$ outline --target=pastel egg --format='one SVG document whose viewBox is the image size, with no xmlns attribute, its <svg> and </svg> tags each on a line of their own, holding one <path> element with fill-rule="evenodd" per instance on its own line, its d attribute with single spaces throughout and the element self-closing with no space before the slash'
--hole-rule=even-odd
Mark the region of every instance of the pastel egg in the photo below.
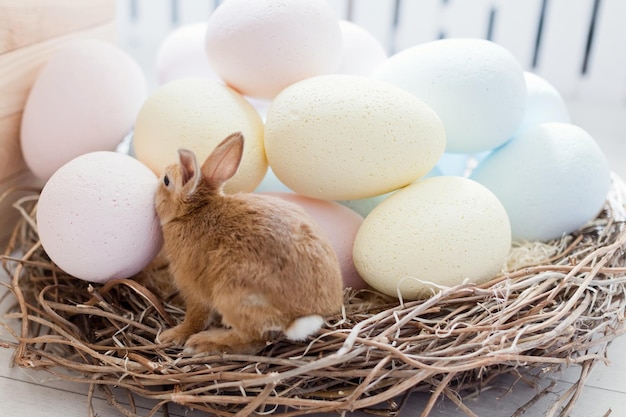
<svg viewBox="0 0 626 417">
<path fill-rule="evenodd" d="M 145 101 L 136 120 L 133 141 L 134 152 L 137 158 L 159 175 L 165 167 L 178 161 L 178 148 L 185 148 L 195 152 L 200 164 L 224 138 L 235 132 L 241 131 L 245 137 L 244 151 L 241 165 L 236 175 L 225 184 L 225 191 L 229 193 L 240 191 L 253 191 L 264 178 L 267 168 L 263 140 L 263 123 L 258 113 L 248 101 L 235 91 L 215 81 L 203 78 L 186 78 L 173 81 L 160 87 Z"/>
<path fill-rule="evenodd" d="M 504 265 L 511 246 L 511 231 L 506 211 L 495 195 L 483 186 L 467 178 L 442 176 L 425 179 L 398 191 L 381 203 L 366 217 L 355 238 L 353 255 L 356 268 L 362 278 L 375 289 L 387 295 L 396 297 L 400 294 L 403 299 L 414 299 L 426 297 L 436 292 L 443 286 L 448 287 L 460 284 L 465 280 L 476 284 L 484 282 L 496 276 Z"/>
<path fill-rule="evenodd" d="M 342 51 L 340 63 L 336 73 L 349 74 L 368 76 L 387 58 L 387 54 L 381 43 L 369 32 L 361 26 L 346 20 L 340 20 L 339 23 L 342 35 Z"/>
<path fill-rule="evenodd" d="M 372 197 L 362 199 L 352 200 L 338 200 L 337 202 L 353 210 L 358 213 L 362 216 L 365 217 L 378 205 L 388 197 L 393 194 L 394 190 L 392 192 Z M 422 179 L 443 175 L 439 168 L 436 165 L 430 172 L 425 175 Z"/>
<path fill-rule="evenodd" d="M 32 172 L 39 178 L 47 179 L 64 164 L 79 155 L 93 151 L 115 149 L 132 127 L 138 112 L 147 94 L 146 80 L 139 66 L 128 54 L 111 44 L 97 40 L 74 40 L 55 51 L 38 75 L 25 104 L 21 125 L 21 146 L 25 161 Z"/>
<path fill-rule="evenodd" d="M 445 39 L 425 43 L 406 49 L 390 57 L 375 70 L 372 77 L 392 83 L 410 92 L 431 106 L 444 123 L 447 137 L 446 153 L 470 153 L 488 150 L 498 147 L 511 138 L 522 120 L 526 104 L 526 87 L 522 68 L 513 55 L 503 47 L 489 41 L 480 39 Z"/>
<path fill-rule="evenodd" d="M 254 191 L 258 193 L 265 192 L 273 192 L 290 193 L 294 192 L 281 182 L 276 176 L 270 166 L 265 176 L 262 181 L 257 187 Z"/>
<path fill-rule="evenodd" d="M 555 122 L 570 123 L 569 111 L 560 93 L 553 85 L 543 78 L 531 72 L 524 72 L 524 74 L 527 90 L 527 102 L 524 116 L 517 130 L 519 132 L 531 126 L 546 122 Z"/>
<path fill-rule="evenodd" d="M 352 251 L 353 242 L 356 234 L 363 221 L 363 217 L 348 208 L 341 205 L 335 202 L 315 199 L 292 193 L 268 193 L 290 202 L 294 203 L 302 207 L 318 224 L 330 241 L 338 257 L 345 287 L 349 287 L 355 289 L 362 289 L 368 286 L 360 277 L 354 265 Z"/>
<path fill-rule="evenodd" d="M 44 186 L 39 199 L 36 217 L 39 236 L 44 249 L 54 263 L 71 275 L 92 282 L 103 282 L 117 278 L 128 278 L 141 271 L 156 256 L 162 245 L 161 229 L 154 207 L 154 200 L 158 179 L 151 170 L 132 157 L 120 153 L 102 151 L 84 154 L 70 161 L 54 173 Z"/>
<path fill-rule="evenodd" d="M 390 84 L 354 75 L 337 74 L 314 77 L 297 83 L 282 91 L 274 100 L 268 112 L 265 128 L 265 144 L 268 161 L 278 178 L 291 189 L 300 194 L 315 198 L 333 200 L 353 200 L 380 195 L 402 187 L 425 175 L 434 167 L 445 146 L 445 130 L 440 120 L 432 109 L 414 96 Z"/>
<path fill-rule="evenodd" d="M 207 55 L 212 66 L 227 84 L 243 94 L 255 97 L 272 98 L 290 84 L 316 75 L 334 72 L 338 66 L 342 49 L 341 32 L 337 17 L 326 0 L 293 1 L 289 0 L 230 0 L 221 4 L 209 18 L 205 45 Z"/>
<path fill-rule="evenodd" d="M 178 28 L 167 35 L 160 44 L 157 53 L 155 67 L 157 80 L 160 85 L 176 79 L 191 77 L 206 77 L 212 79 L 221 81 L 210 65 L 206 55 L 204 45 L 207 23 L 204 22 L 185 25 Z"/>
<path fill-rule="evenodd" d="M 546 241 L 557 238 L 576 230 L 595 217 L 602 208 L 610 187 L 610 169 L 607 159 L 593 138 L 579 126 L 562 123 L 544 123 L 529 128 L 514 137 L 509 143 L 494 151 L 481 162 L 472 173 L 471 178 L 481 183 L 497 195 L 506 209 L 511 221 L 514 240 Z"/>
</svg>

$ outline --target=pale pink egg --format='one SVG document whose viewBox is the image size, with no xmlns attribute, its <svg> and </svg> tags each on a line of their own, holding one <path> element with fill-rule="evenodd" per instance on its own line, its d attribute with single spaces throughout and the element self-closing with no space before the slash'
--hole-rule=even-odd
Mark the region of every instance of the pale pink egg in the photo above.
<svg viewBox="0 0 626 417">
<path fill-rule="evenodd" d="M 352 210 L 338 203 L 331 201 L 315 199 L 291 193 L 272 192 L 267 194 L 276 196 L 300 206 L 317 222 L 324 233 L 326 234 L 334 248 L 339 260 L 345 287 L 350 287 L 354 289 L 360 289 L 367 288 L 367 284 L 362 279 L 356 270 L 352 256 L 353 250 L 352 250 L 354 239 L 364 218 Z"/>
<path fill-rule="evenodd" d="M 369 76 L 374 70 L 378 66 L 388 58 L 387 54 L 382 44 L 369 32 L 361 26 L 346 20 L 340 20 L 339 22 L 342 33 L 343 46 L 341 62 L 338 68 L 337 73 Z"/>
<path fill-rule="evenodd" d="M 334 72 L 337 68 L 341 56 L 342 44 L 341 32 L 337 16 L 326 0 L 295 1 L 291 0 L 229 0 L 221 4 L 210 17 L 208 22 L 205 47 L 210 64 L 226 83 L 243 94 L 255 97 L 272 98 L 290 84 L 314 76 Z"/>
<path fill-rule="evenodd" d="M 81 154 L 96 151 L 114 150 L 132 128 L 140 108 L 147 95 L 147 89 L 145 77 L 140 67 L 132 57 L 116 46 L 99 40 L 76 40 L 68 43 L 54 53 L 40 72 L 30 92 L 25 105 L 21 125 L 21 147 L 27 165 L 38 178 L 47 179 L 61 166 Z"/>
<path fill-rule="evenodd" d="M 176 79 L 190 77 L 204 77 L 221 81 L 219 77 L 215 72 L 210 65 L 205 52 L 204 42 L 207 24 L 203 23 L 195 23 L 183 26 L 169 33 L 161 43 L 158 50 L 155 67 L 156 71 L 157 80 L 160 85 Z"/>
<path fill-rule="evenodd" d="M 120 153 L 102 151 L 84 154 L 72 160 L 56 171 L 44 186 L 38 204 L 36 219 L 42 245 L 49 257 L 62 269 L 71 275 L 91 282 L 104 282 L 116 278 L 128 278 L 139 272 L 156 256 L 162 245 L 160 224 L 154 208 L 154 197 L 158 184 L 158 179 L 152 171 L 136 159 Z"/>
</svg>

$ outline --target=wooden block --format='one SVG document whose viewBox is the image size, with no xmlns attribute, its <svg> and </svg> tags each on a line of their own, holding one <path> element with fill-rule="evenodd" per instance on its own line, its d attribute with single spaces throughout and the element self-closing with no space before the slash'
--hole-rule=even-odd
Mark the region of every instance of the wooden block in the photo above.
<svg viewBox="0 0 626 417">
<path fill-rule="evenodd" d="M 20 146 L 19 135 L 20 123 L 22 112 L 18 112 L 1 119 L 0 120 L 0 179 L 9 177 L 18 173 L 26 168 L 25 164 L 23 160 Z"/>
<path fill-rule="evenodd" d="M 68 33 L 99 25 L 111 21 L 115 18 L 115 0 L 1 0 L 0 5 L 0 54 Z"/>
</svg>

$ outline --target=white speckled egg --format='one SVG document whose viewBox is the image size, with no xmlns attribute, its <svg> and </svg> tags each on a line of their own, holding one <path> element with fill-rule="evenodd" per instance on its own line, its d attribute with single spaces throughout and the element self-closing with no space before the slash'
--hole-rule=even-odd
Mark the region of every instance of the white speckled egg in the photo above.
<svg viewBox="0 0 626 417">
<path fill-rule="evenodd" d="M 153 200 L 159 180 L 151 170 L 132 157 L 119 153 L 102 151 L 84 154 L 70 161 L 54 173 L 45 185 L 39 199 L 36 217 L 39 236 L 44 249 L 54 263 L 71 275 L 91 282 L 104 282 L 111 279 L 130 277 L 139 272 L 155 257 L 162 245 L 161 231 Z"/>
<path fill-rule="evenodd" d="M 442 176 L 425 179 L 398 191 L 381 203 L 366 217 L 355 238 L 353 253 L 355 265 L 362 278 L 372 287 L 385 294 L 410 299 L 426 297 L 437 291 L 437 286 L 453 286 L 462 283 L 465 279 L 473 283 L 481 283 L 494 277 L 500 272 L 507 258 L 511 243 L 511 230 L 505 209 L 493 193 L 483 186 L 467 178 Z"/>
<path fill-rule="evenodd" d="M 316 221 L 331 243 L 339 260 L 344 286 L 356 289 L 362 289 L 368 286 L 358 274 L 354 265 L 352 251 L 354 239 L 363 221 L 363 217 L 350 209 L 335 202 L 315 199 L 292 193 L 268 193 L 300 206 Z"/>
<path fill-rule="evenodd" d="M 267 168 L 263 142 L 263 122 L 254 107 L 237 92 L 215 81 L 202 78 L 186 78 L 173 81 L 160 87 L 145 101 L 136 120 L 133 141 L 134 150 L 137 158 L 159 175 L 167 165 L 178 162 L 177 149 L 184 148 L 194 151 L 200 164 L 224 138 L 235 132 L 241 131 L 245 139 L 242 163 L 236 175 L 225 184 L 225 191 L 229 193 L 240 191 L 253 191 L 260 183 L 265 175 Z"/>
<path fill-rule="evenodd" d="M 160 85 L 176 79 L 191 77 L 205 77 L 216 80 L 222 81 L 209 64 L 205 49 L 205 37 L 207 24 L 204 22 L 200 23 L 195 23 L 182 26 L 171 32 L 165 37 L 159 46 L 157 53 L 155 67 L 157 80 Z"/>
<path fill-rule="evenodd" d="M 268 112 L 265 128 L 265 147 L 269 163 L 278 178 L 291 189 L 301 194 L 316 198 L 334 200 L 351 200 L 379 195 L 402 187 L 425 175 L 434 167 L 445 146 L 445 130 L 440 120 L 432 109 L 414 96 L 390 84 L 354 75 L 324 75 L 301 81 L 287 88 L 276 97 Z"/>
<path fill-rule="evenodd" d="M 514 240 L 546 241 L 574 231 L 595 217 L 602 208 L 610 187 L 610 169 L 606 158 L 592 137 L 580 127 L 563 123 L 544 123 L 524 130 L 507 144 L 491 153 L 473 171 L 471 177 L 485 186 L 498 196 L 509 214 Z"/>
<path fill-rule="evenodd" d="M 293 1 L 289 0 L 230 0 L 221 4 L 209 18 L 206 36 L 206 53 L 212 66 L 226 83 L 243 94 L 255 97 L 272 98 L 288 85 L 306 78 L 335 71 L 339 63 L 342 47 L 341 32 L 337 17 L 326 0 Z"/>
<path fill-rule="evenodd" d="M 570 123 L 570 118 L 566 104 L 558 91 L 553 85 L 543 78 L 531 72 L 524 72 L 524 75 L 527 88 L 527 102 L 524 116 L 517 131 L 518 133 L 527 128 L 534 125 L 546 122 L 555 122 Z"/>
<path fill-rule="evenodd" d="M 522 120 L 526 103 L 526 87 L 522 68 L 513 55 L 503 47 L 487 40 L 475 39 L 445 39 L 425 43 L 406 49 L 390 57 L 373 72 L 372 77 L 392 83 L 407 90 L 431 106 L 445 124 L 447 139 L 446 152 L 461 153 L 479 152 L 496 148 L 511 138 Z"/>
<path fill-rule="evenodd" d="M 39 178 L 47 179 L 61 166 L 75 157 L 88 152 L 102 150 L 114 150 L 131 128 L 147 93 L 146 80 L 139 66 L 128 54 L 111 44 L 97 40 L 78 40 L 69 42 L 55 51 L 38 75 L 25 104 L 21 126 L 21 146 L 25 161 L 32 172 Z"/>
<path fill-rule="evenodd" d="M 369 32 L 364 28 L 352 22 L 345 20 L 340 20 L 339 23 L 342 34 L 343 46 L 341 60 L 338 68 L 335 72 L 339 73 L 369 76 L 375 68 L 385 61 L 387 54 L 381 43 Z"/>
</svg>

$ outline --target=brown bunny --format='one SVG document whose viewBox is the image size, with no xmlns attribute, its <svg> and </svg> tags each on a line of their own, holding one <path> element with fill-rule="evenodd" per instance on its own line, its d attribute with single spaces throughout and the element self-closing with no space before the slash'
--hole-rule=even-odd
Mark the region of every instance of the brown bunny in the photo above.
<svg viewBox="0 0 626 417">
<path fill-rule="evenodd" d="M 166 168 L 156 195 L 156 209 L 162 225 L 165 248 L 175 283 L 186 303 L 186 315 L 182 323 L 161 333 L 158 340 L 185 346 L 188 352 L 225 352 L 254 353 L 264 346 L 273 331 L 282 331 L 288 339 L 301 340 L 318 331 L 323 323 L 323 316 L 338 312 L 343 301 L 342 280 L 338 260 L 331 245 L 308 215 L 299 207 L 275 197 L 246 193 L 224 195 L 222 185 L 236 173 L 242 158 L 244 139 L 241 133 L 234 133 L 220 143 L 199 169 L 194 153 L 179 149 L 180 163 Z M 224 327 L 205 329 L 215 315 L 221 316 Z"/>
</svg>

